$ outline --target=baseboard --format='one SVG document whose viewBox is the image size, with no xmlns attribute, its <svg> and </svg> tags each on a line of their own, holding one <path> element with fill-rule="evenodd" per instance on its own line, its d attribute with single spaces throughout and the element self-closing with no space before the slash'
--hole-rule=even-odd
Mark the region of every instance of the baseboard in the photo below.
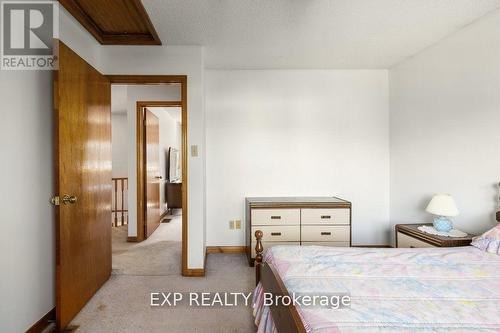
<svg viewBox="0 0 500 333">
<path fill-rule="evenodd" d="M 188 277 L 204 277 L 205 275 L 205 269 L 207 267 L 207 263 L 208 247 L 206 247 L 205 250 L 204 266 L 205 268 L 187 269 L 183 269 L 182 274 L 183 276 Z"/>
<path fill-rule="evenodd" d="M 160 223 L 168 214 L 168 209 L 164 211 L 160 216 Z"/>
<path fill-rule="evenodd" d="M 199 268 L 197 269 L 188 269 L 184 270 L 182 275 L 186 277 L 201 277 L 205 276 L 205 269 L 203 268 Z"/>
<path fill-rule="evenodd" d="M 390 245 L 386 245 L 387 244 L 383 245 L 351 245 L 351 247 L 360 248 L 392 248 L 392 246 Z"/>
<path fill-rule="evenodd" d="M 215 253 L 227 253 L 231 254 L 240 253 L 246 253 L 246 246 L 207 246 L 206 249 L 206 253 L 210 254 Z"/>
<path fill-rule="evenodd" d="M 138 242 L 138 240 L 137 236 L 128 236 L 127 238 L 127 242 Z"/>
<path fill-rule="evenodd" d="M 54 321 L 55 321 L 56 312 L 55 308 L 53 308 L 39 320 L 26 331 L 26 333 L 39 333 L 43 331 L 46 328 Z"/>
</svg>

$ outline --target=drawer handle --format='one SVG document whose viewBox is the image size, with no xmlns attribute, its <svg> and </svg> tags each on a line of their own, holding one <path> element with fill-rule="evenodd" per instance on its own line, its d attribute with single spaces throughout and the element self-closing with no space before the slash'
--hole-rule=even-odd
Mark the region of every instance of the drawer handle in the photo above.
<svg viewBox="0 0 500 333">
<path fill-rule="evenodd" d="M 271 236 L 281 236 L 281 232 L 271 232 Z"/>
<path fill-rule="evenodd" d="M 331 235 L 331 232 L 321 232 L 321 235 Z"/>
<path fill-rule="evenodd" d="M 281 219 L 281 216 L 271 216 L 271 219 Z"/>
<path fill-rule="evenodd" d="M 331 216 L 329 215 L 323 215 L 322 214 L 321 219 L 331 219 Z"/>
</svg>

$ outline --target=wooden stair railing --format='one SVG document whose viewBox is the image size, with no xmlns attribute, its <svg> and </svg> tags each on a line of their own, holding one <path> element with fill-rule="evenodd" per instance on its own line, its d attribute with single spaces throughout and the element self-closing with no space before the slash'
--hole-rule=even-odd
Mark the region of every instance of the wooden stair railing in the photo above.
<svg viewBox="0 0 500 333">
<path fill-rule="evenodd" d="M 113 186 L 113 194 L 112 217 L 112 225 L 116 227 L 120 225 L 121 226 L 128 224 L 128 208 L 126 204 L 127 203 L 128 189 L 128 177 L 118 177 L 116 178 L 112 178 Z M 118 218 L 120 215 L 120 219 Z"/>
</svg>

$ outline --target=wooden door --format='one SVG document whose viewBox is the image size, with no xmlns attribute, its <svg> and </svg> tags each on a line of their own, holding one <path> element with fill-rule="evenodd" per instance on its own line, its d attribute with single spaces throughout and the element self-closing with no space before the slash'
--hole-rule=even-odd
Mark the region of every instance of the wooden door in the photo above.
<svg viewBox="0 0 500 333">
<path fill-rule="evenodd" d="M 59 69 L 54 72 L 54 95 L 55 123 L 54 130 L 55 158 L 55 193 L 59 198 L 59 203 L 53 202 L 56 206 L 56 323 L 59 330 L 64 329 L 95 293 L 108 279 L 111 273 L 111 203 L 112 197 L 111 174 L 111 136 L 110 81 L 93 68 L 63 43 L 59 41 L 55 46 L 58 51 Z"/>
<path fill-rule="evenodd" d="M 146 219 L 145 228 L 146 228 L 145 233 L 146 237 L 150 236 L 160 224 L 160 191 L 161 179 L 159 167 L 159 120 L 152 112 L 145 108 L 144 114 L 145 138 L 145 168 L 146 172 L 145 175 L 146 179 L 145 183 L 146 188 L 145 193 L 146 210 L 145 215 Z"/>
</svg>

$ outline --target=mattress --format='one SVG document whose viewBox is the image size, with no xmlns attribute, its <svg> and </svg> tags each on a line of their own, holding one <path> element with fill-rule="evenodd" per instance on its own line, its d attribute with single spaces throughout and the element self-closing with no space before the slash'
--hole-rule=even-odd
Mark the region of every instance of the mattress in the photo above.
<svg viewBox="0 0 500 333">
<path fill-rule="evenodd" d="M 401 249 L 340 248 L 316 246 L 273 246 L 266 253 L 263 260 L 275 266 L 289 293 L 322 295 L 327 294 L 350 295 L 351 301 L 350 307 L 336 309 L 325 307 L 296 305 L 307 332 L 462 332 L 466 331 L 483 332 L 500 332 L 500 255 L 483 252 L 474 247 Z M 259 283 L 254 294 L 254 313 L 259 332 L 273 332 L 275 328 L 269 309 L 264 304 L 262 287 Z"/>
</svg>

